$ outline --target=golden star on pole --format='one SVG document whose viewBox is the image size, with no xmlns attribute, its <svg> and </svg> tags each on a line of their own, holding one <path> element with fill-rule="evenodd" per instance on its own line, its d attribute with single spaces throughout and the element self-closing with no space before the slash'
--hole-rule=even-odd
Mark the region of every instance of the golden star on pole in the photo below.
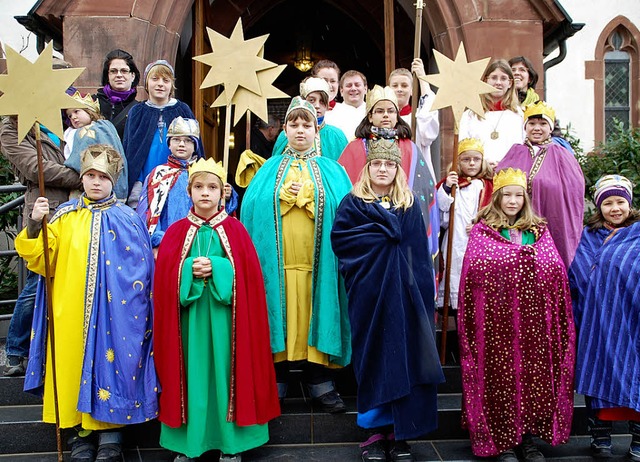
<svg viewBox="0 0 640 462">
<path fill-rule="evenodd" d="M 260 83 L 256 72 L 276 66 L 262 57 L 263 47 L 269 34 L 245 41 L 241 19 L 239 19 L 230 37 L 228 38 L 207 27 L 207 31 L 213 52 L 194 57 L 194 60 L 212 66 L 199 89 L 204 89 L 220 84 L 224 85 L 227 104 L 232 104 L 232 100 L 239 86 L 257 94 L 261 93 Z"/>
<path fill-rule="evenodd" d="M 20 143 L 35 123 L 39 122 L 61 138 L 63 137 L 61 110 L 78 107 L 78 102 L 65 93 L 67 89 L 79 76 L 85 68 L 52 69 L 53 47 L 51 41 L 33 63 L 8 46 L 6 47 L 7 59 L 7 74 L 0 76 L 0 91 L 4 93 L 0 98 L 0 115 L 16 115 L 18 119 L 18 139 Z"/>
<path fill-rule="evenodd" d="M 238 88 L 234 97 L 235 110 L 234 119 L 234 127 L 242 118 L 248 109 L 267 123 L 268 117 L 268 112 L 267 99 L 276 98 L 286 98 L 288 95 L 271 84 L 279 76 L 287 65 L 279 65 L 279 66 L 261 71 L 257 72 L 257 77 L 260 83 L 261 93 L 260 95 L 241 87 Z M 210 107 L 225 106 L 227 98 L 225 89 L 218 97 Z"/>
<path fill-rule="evenodd" d="M 472 62 L 467 62 L 464 44 L 461 42 L 454 62 L 434 49 L 434 54 L 440 73 L 418 77 L 437 87 L 438 91 L 431 110 L 452 106 L 456 126 L 458 126 L 464 111 L 467 107 L 482 117 L 484 113 L 480 95 L 497 91 L 494 87 L 482 81 L 482 76 L 491 58 L 486 58 Z"/>
</svg>

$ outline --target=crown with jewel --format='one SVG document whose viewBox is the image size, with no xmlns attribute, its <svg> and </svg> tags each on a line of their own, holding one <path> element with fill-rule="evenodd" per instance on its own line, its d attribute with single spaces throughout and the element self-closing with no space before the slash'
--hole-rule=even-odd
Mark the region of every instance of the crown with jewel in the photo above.
<svg viewBox="0 0 640 462">
<path fill-rule="evenodd" d="M 401 152 L 397 140 L 393 139 L 385 139 L 381 138 L 379 139 L 369 140 L 367 146 L 368 150 L 367 161 L 370 162 L 377 159 L 381 159 L 393 161 L 397 163 L 401 163 Z"/>
<path fill-rule="evenodd" d="M 122 156 L 112 146 L 105 144 L 95 144 L 82 151 L 80 155 L 81 166 L 80 177 L 90 170 L 95 170 L 107 175 L 114 185 L 118 177 L 123 168 L 124 162 Z"/>
<path fill-rule="evenodd" d="M 296 109 L 302 109 L 309 112 L 313 115 L 314 120 L 317 120 L 317 113 L 313 105 L 301 97 L 296 95 L 291 101 L 286 113 L 285 120 L 288 120 L 291 112 Z"/>
<path fill-rule="evenodd" d="M 201 158 L 189 166 L 188 172 L 190 177 L 194 174 L 200 172 L 212 173 L 217 176 L 222 180 L 223 184 L 226 183 L 227 173 L 224 168 L 221 161 L 216 163 L 212 158 L 205 159 Z"/>
<path fill-rule="evenodd" d="M 80 103 L 80 107 L 79 105 L 78 108 L 85 109 L 89 109 L 98 114 L 100 114 L 100 108 L 98 100 L 94 100 L 90 94 L 85 94 L 84 96 L 77 90 L 72 94 L 70 95 L 73 99 Z"/>
<path fill-rule="evenodd" d="M 466 138 L 459 141 L 458 148 L 458 155 L 468 151 L 476 151 L 484 155 L 484 149 L 482 141 L 478 139 L 474 138 Z"/>
<path fill-rule="evenodd" d="M 544 102 L 539 100 L 538 102 L 528 105 L 525 109 L 524 114 L 524 118 L 526 122 L 530 117 L 541 117 L 546 120 L 549 124 L 552 129 L 555 124 L 555 110 Z"/>
<path fill-rule="evenodd" d="M 366 97 L 366 108 L 367 114 L 370 113 L 374 106 L 380 101 L 384 100 L 388 100 L 392 102 L 397 108 L 398 106 L 397 98 L 394 90 L 387 86 L 386 87 L 382 87 L 378 85 L 375 85 L 372 90 L 368 91 Z"/>
<path fill-rule="evenodd" d="M 510 186 L 514 185 L 523 187 L 526 191 L 527 187 L 527 179 L 526 175 L 522 170 L 509 167 L 509 168 L 501 170 L 494 176 L 493 183 L 493 188 L 494 192 L 495 192 L 506 186 Z"/>
</svg>

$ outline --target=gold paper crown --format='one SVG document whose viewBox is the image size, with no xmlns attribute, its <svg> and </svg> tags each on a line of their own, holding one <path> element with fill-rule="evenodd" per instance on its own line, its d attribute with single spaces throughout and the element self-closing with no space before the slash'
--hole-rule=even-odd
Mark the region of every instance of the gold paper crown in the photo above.
<svg viewBox="0 0 640 462">
<path fill-rule="evenodd" d="M 368 150 L 367 161 L 369 162 L 373 160 L 380 159 L 388 160 L 401 163 L 401 152 L 397 141 L 393 139 L 386 139 L 380 138 L 380 139 L 368 141 Z"/>
<path fill-rule="evenodd" d="M 541 100 L 526 107 L 524 113 L 524 117 L 525 121 L 529 118 L 533 116 L 539 116 L 545 119 L 550 125 L 553 130 L 555 123 L 555 111 L 553 108 Z"/>
<path fill-rule="evenodd" d="M 80 177 L 90 170 L 95 170 L 107 175 L 114 185 L 123 167 L 123 158 L 112 146 L 104 144 L 96 144 L 90 146 L 80 153 L 81 166 Z"/>
<path fill-rule="evenodd" d="M 226 184 L 227 173 L 223 167 L 222 162 L 217 163 L 211 158 L 206 159 L 200 158 L 189 167 L 188 172 L 190 177 L 194 174 L 200 172 L 204 172 L 211 173 L 217 176 L 222 180 L 223 184 Z"/>
<path fill-rule="evenodd" d="M 397 110 L 398 105 L 397 98 L 394 90 L 387 86 L 384 88 L 378 85 L 375 85 L 372 90 L 368 91 L 366 98 L 366 108 L 367 114 L 370 113 L 374 106 L 380 101 L 385 100 L 389 100 L 395 105 Z"/>
<path fill-rule="evenodd" d="M 170 137 L 179 136 L 188 136 L 196 139 L 193 141 L 196 142 L 200 135 L 199 125 L 198 121 L 194 119 L 184 118 L 178 116 L 171 122 L 168 128 L 167 133 L 167 142 Z"/>
<path fill-rule="evenodd" d="M 77 108 L 83 109 L 87 108 L 100 115 L 100 108 L 98 100 L 94 100 L 90 94 L 82 95 L 77 89 L 74 94 L 70 96 L 77 101 L 82 104 Z"/>
<path fill-rule="evenodd" d="M 459 141 L 458 148 L 458 155 L 468 151 L 476 151 L 484 155 L 484 149 L 482 141 L 478 139 L 474 138 L 466 138 Z"/>
<path fill-rule="evenodd" d="M 514 185 L 523 187 L 526 191 L 527 187 L 527 179 L 526 175 L 522 170 L 509 167 L 509 168 L 501 170 L 496 174 L 493 180 L 493 191 L 495 192 L 506 186 Z"/>
</svg>

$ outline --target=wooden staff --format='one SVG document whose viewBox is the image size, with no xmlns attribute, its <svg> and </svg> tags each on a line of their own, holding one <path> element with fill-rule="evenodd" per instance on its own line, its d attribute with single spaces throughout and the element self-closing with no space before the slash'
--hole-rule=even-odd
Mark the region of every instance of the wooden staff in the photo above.
<svg viewBox="0 0 640 462">
<path fill-rule="evenodd" d="M 414 47 L 414 59 L 419 58 L 421 46 L 422 12 L 424 5 L 424 0 L 417 0 L 416 5 L 416 19 L 415 24 Z M 413 88 L 412 103 L 411 126 L 413 139 L 415 142 L 416 136 L 416 116 L 420 94 L 420 84 L 418 78 L 414 78 Z"/>
<path fill-rule="evenodd" d="M 245 148 L 246 150 L 250 150 L 251 134 L 251 112 L 247 109 L 246 116 L 246 122 L 245 143 L 246 141 Z"/>
<path fill-rule="evenodd" d="M 224 137 L 223 160 L 223 167 L 228 173 L 229 161 L 229 140 L 230 134 L 231 120 L 232 104 L 227 104 L 225 112 L 225 133 Z"/>
<path fill-rule="evenodd" d="M 50 265 L 50 259 L 48 241 L 47 216 L 45 215 L 42 220 L 42 236 L 44 253 L 46 300 L 48 323 L 48 331 L 50 344 L 52 375 L 54 406 L 58 462 L 63 462 L 63 456 L 61 439 L 59 409 L 58 400 L 57 377 L 54 326 L 54 316 L 52 304 L 52 279 Z M 39 196 L 46 197 L 40 127 L 38 123 L 34 123 L 37 153 L 39 190 Z"/>
<path fill-rule="evenodd" d="M 450 287 L 452 259 L 452 252 L 454 236 L 455 201 L 457 185 L 452 185 L 451 192 L 451 196 L 453 200 L 449 210 L 449 216 L 448 237 L 446 253 L 445 278 L 444 298 L 443 303 L 441 340 L 440 357 L 441 365 L 444 365 L 446 361 L 446 347 L 448 324 L 449 307 L 450 299 Z M 453 146 L 452 169 L 457 169 L 458 133 L 458 126 L 457 121 L 454 121 L 454 137 Z"/>
</svg>

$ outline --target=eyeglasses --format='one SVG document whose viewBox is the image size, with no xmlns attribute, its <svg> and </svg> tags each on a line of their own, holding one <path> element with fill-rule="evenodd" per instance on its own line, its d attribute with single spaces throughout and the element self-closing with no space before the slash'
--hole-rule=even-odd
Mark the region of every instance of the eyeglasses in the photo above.
<svg viewBox="0 0 640 462">
<path fill-rule="evenodd" d="M 390 108 L 386 109 L 382 108 L 374 108 L 372 112 L 377 115 L 383 115 L 386 113 L 390 115 L 395 115 L 397 112 L 398 111 L 394 108 Z"/>
<path fill-rule="evenodd" d="M 126 76 L 130 74 L 132 72 L 128 69 L 118 69 L 112 68 L 114 69 L 109 69 L 109 74 L 113 76 L 115 76 L 119 74 L 121 74 L 124 76 Z"/>
<path fill-rule="evenodd" d="M 185 145 L 189 143 L 191 144 L 195 144 L 192 138 L 188 137 L 179 137 L 173 136 L 175 137 L 171 137 L 169 141 L 174 144 L 179 145 L 183 143 L 185 144 Z"/>
<path fill-rule="evenodd" d="M 506 76 L 502 75 L 503 76 L 490 76 L 487 78 L 487 82 L 495 83 L 498 82 L 507 83 L 511 81 L 511 79 Z"/>
<path fill-rule="evenodd" d="M 459 162 L 464 164 L 468 164 L 472 162 L 472 161 L 477 164 L 482 162 L 482 158 L 480 157 L 470 157 L 468 158 L 459 158 Z"/>
<path fill-rule="evenodd" d="M 371 167 L 378 169 L 382 167 L 384 165 L 385 169 L 392 170 L 397 168 L 397 163 L 393 161 L 374 160 L 370 162 Z"/>
</svg>

